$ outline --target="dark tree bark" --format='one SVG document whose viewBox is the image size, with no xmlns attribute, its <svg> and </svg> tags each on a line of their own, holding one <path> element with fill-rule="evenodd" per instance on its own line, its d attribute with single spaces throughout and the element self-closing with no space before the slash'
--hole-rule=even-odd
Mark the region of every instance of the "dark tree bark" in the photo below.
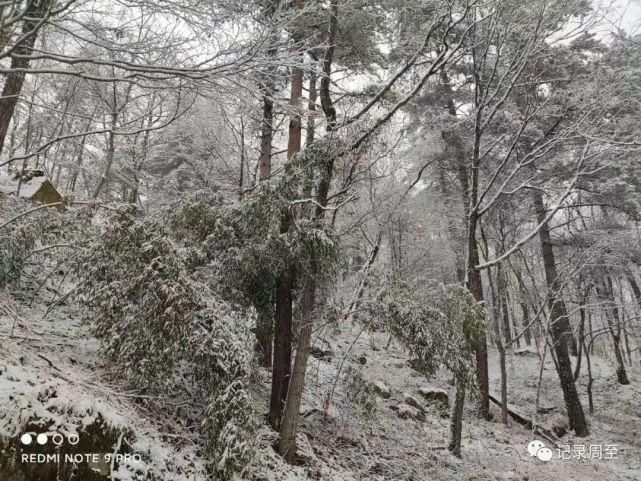
<svg viewBox="0 0 641 481">
<path fill-rule="evenodd" d="M 456 174 L 461 188 L 463 208 L 467 223 L 467 240 L 466 285 L 477 302 L 484 302 L 481 273 L 476 267 L 479 263 L 479 254 L 476 236 L 479 221 L 477 212 L 470 209 L 476 201 L 477 177 L 470 178 L 466 165 L 465 156 L 466 154 L 461 140 L 455 132 L 443 132 L 443 138 L 454 151 L 456 156 L 455 163 Z M 475 340 L 472 347 L 475 355 L 480 394 L 479 401 L 479 415 L 486 419 L 490 417 L 489 408 L 489 380 L 487 346 L 486 336 L 483 332 L 479 339 Z M 447 94 L 447 108 L 450 115 L 457 116 L 450 83 L 447 73 L 443 68 L 441 72 L 441 81 Z"/>
<path fill-rule="evenodd" d="M 588 404 L 590 415 L 594 412 L 593 398 L 592 389 L 593 383 L 593 379 L 591 367 L 590 350 L 592 345 L 591 341 L 587 346 L 585 345 L 586 339 L 584 339 L 584 347 L 583 349 L 585 353 L 587 370 L 588 374 L 588 381 L 586 389 L 588 396 Z"/>
<path fill-rule="evenodd" d="M 489 381 L 488 362 L 487 343 L 485 331 L 473 343 L 473 348 L 476 360 L 476 367 L 480 393 L 479 404 L 479 415 L 486 419 L 490 418 L 489 407 Z M 479 263 L 479 257 L 478 246 L 476 236 L 476 229 L 477 219 L 469 219 L 470 224 L 468 244 L 468 258 L 467 287 L 470 291 L 477 302 L 483 302 L 484 300 L 481 273 L 476 267 Z M 474 212 L 469 217 L 475 217 Z"/>
<path fill-rule="evenodd" d="M 112 84 L 112 91 L 110 119 L 110 129 L 107 135 L 107 144 L 105 166 L 92 195 L 92 199 L 97 199 L 104 187 L 108 191 L 109 179 L 111 175 L 111 170 L 115 155 L 115 131 L 118 119 L 118 105 L 117 88 L 116 84 Z"/>
<path fill-rule="evenodd" d="M 271 164 L 273 133 L 273 104 L 271 88 L 266 85 L 263 88 L 263 111 L 261 125 L 261 141 L 259 163 L 259 182 L 265 182 L 271 175 Z M 271 367 L 272 363 L 273 349 L 273 319 L 268 316 L 262 316 L 258 319 L 256 332 L 257 344 L 257 348 L 259 355 L 259 362 L 265 367 Z"/>
<path fill-rule="evenodd" d="M 309 114 L 307 124 L 307 133 L 305 142 L 306 146 L 312 145 L 315 139 L 316 123 L 315 117 L 316 107 L 316 103 L 318 95 L 317 86 L 317 73 L 313 70 L 309 72 L 309 82 L 308 105 L 307 109 Z"/>
<path fill-rule="evenodd" d="M 273 114 L 274 106 L 273 98 L 274 82 L 272 77 L 273 73 L 269 71 L 264 71 L 264 79 L 260 86 L 262 94 L 262 105 L 261 138 L 259 162 L 259 181 L 266 181 L 271 175 L 271 162 L 273 142 L 274 126 L 273 122 L 274 112 Z M 266 12 L 266 22 L 271 23 L 279 2 L 273 1 Z M 271 47 L 267 53 L 268 58 L 274 57 L 277 52 L 277 48 Z M 271 40 L 275 43 L 278 39 L 278 35 L 275 31 Z"/>
<path fill-rule="evenodd" d="M 291 370 L 292 344 L 292 306 L 295 271 L 294 265 L 285 267 L 284 272 L 278 281 L 277 290 L 274 329 L 274 342 L 272 384 L 272 389 L 270 401 L 269 421 L 274 429 L 279 429 L 289 385 Z M 301 122 L 300 107 L 303 85 L 303 70 L 299 67 L 292 68 L 290 104 L 293 112 L 290 118 L 288 133 L 287 161 L 290 167 L 301 148 Z M 294 219 L 292 209 L 288 208 L 281 221 L 281 233 L 286 233 L 292 225 Z M 294 0 L 294 8 L 301 11 L 303 7 L 303 0 Z M 300 33 L 295 33 L 294 38 L 296 42 L 300 42 Z"/>
<path fill-rule="evenodd" d="M 465 399 L 465 385 L 457 381 L 456 386 L 455 398 L 452 409 L 451 416 L 452 421 L 450 424 L 450 442 L 447 449 L 454 455 L 460 458 L 461 454 L 462 426 L 462 422 Z"/>
<path fill-rule="evenodd" d="M 259 161 L 259 180 L 263 181 L 269 178 L 271 174 L 271 164 L 273 133 L 273 113 L 274 103 L 272 99 L 272 94 L 271 89 L 264 87 L 261 127 L 261 141 Z"/>
<path fill-rule="evenodd" d="M 48 15 L 53 0 L 30 1 L 22 25 L 21 34 L 22 42 L 13 49 L 10 68 L 12 71 L 6 75 L 3 90 L 0 99 L 0 155 L 3 149 L 10 123 L 24 83 L 25 73 L 18 70 L 28 69 L 33 47 L 35 43 L 38 31 L 42 24 L 43 19 Z"/>
<path fill-rule="evenodd" d="M 506 346 L 509 346 L 511 342 L 511 335 L 504 332 L 505 344 L 501 343 L 496 343 L 499 350 L 500 362 L 501 384 L 502 415 L 501 419 L 503 424 L 507 424 L 508 417 L 507 408 L 508 399 L 507 388 L 506 350 Z M 504 331 L 509 331 L 510 327 L 507 304 L 507 298 L 505 294 L 506 284 L 500 284 L 498 294 L 502 309 L 502 315 Z M 499 275 L 503 275 L 499 266 Z"/>
<path fill-rule="evenodd" d="M 597 286 L 597 291 L 603 302 L 607 303 L 605 311 L 605 315 L 608 325 L 609 331 L 613 341 L 613 347 L 617 364 L 617 368 L 616 372 L 618 382 L 623 385 L 630 384 L 625 367 L 625 363 L 621 348 L 621 321 L 618 308 L 614 296 L 611 278 L 608 276 L 603 284 L 603 288 L 599 289 Z"/>
<path fill-rule="evenodd" d="M 295 462 L 296 444 L 296 434 L 308 360 L 311 348 L 311 339 L 313 327 L 313 314 L 316 291 L 315 280 L 313 276 L 307 275 L 303 289 L 301 303 L 301 321 L 293 370 L 286 401 L 286 405 L 280 429 L 279 452 L 287 462 L 291 463 Z"/>
<path fill-rule="evenodd" d="M 292 294 L 294 285 L 294 269 L 291 265 L 285 271 L 279 280 L 276 295 L 276 303 L 272 383 L 272 387 L 268 419 L 270 424 L 274 429 L 278 430 L 286 399 L 291 370 L 292 344 Z"/>
<path fill-rule="evenodd" d="M 240 166 L 239 177 L 239 181 L 238 188 L 239 186 L 238 194 L 240 200 L 243 196 L 244 185 L 245 181 L 245 166 L 246 162 L 245 155 L 245 130 L 243 118 L 241 116 L 240 123 L 241 123 L 239 144 L 240 149 L 239 162 Z"/>
<path fill-rule="evenodd" d="M 503 270 L 503 266 L 500 262 L 496 267 L 496 280 L 490 267 L 486 270 L 491 298 L 491 315 L 494 334 L 494 338 L 499 357 L 501 389 L 501 418 L 503 423 L 507 424 L 508 415 L 507 412 L 507 381 L 506 358 L 506 348 L 509 344 L 503 342 L 503 336 L 500 329 L 505 326 L 507 311 L 507 306 L 505 303 L 506 280 Z M 489 257 L 489 244 L 482 225 L 480 229 L 484 258 Z M 498 248 L 499 253 L 502 252 L 503 246 L 502 245 Z"/>
<path fill-rule="evenodd" d="M 493 319 L 495 343 L 499 354 L 499 360 L 501 380 L 501 420 L 503 424 L 507 424 L 508 415 L 507 410 L 507 382 L 506 359 L 506 351 L 501 334 L 501 319 L 506 313 L 504 303 L 504 289 L 505 291 L 504 278 L 502 272 L 502 264 L 497 265 L 497 278 L 496 289 L 492 280 L 492 273 L 490 269 L 487 270 L 492 297 L 492 315 Z M 505 329 L 505 319 L 503 318 L 503 326 Z"/>
<path fill-rule="evenodd" d="M 533 195 L 533 201 L 538 221 L 541 226 L 539 232 L 546 281 L 549 292 L 548 299 L 551 320 L 550 329 L 554 352 L 557 361 L 556 366 L 562 389 L 570 426 L 578 437 L 586 437 L 589 433 L 586 418 L 576 388 L 568 347 L 567 336 L 569 329 L 569 321 L 565 304 L 562 297 L 560 280 L 557 271 L 548 222 L 546 218 L 546 213 L 542 193 L 536 189 Z"/>
<path fill-rule="evenodd" d="M 584 292 L 580 293 L 579 306 L 579 310 L 580 320 L 578 336 L 578 344 L 577 363 L 575 368 L 574 375 L 575 382 L 578 380 L 581 368 L 582 354 L 585 342 L 585 330 L 586 312 L 585 305 L 586 305 L 589 293 L 589 289 L 586 288 Z"/>
<path fill-rule="evenodd" d="M 86 136 L 82 136 L 80 144 L 78 148 L 78 152 L 72 174 L 70 177 L 67 187 L 72 193 L 75 193 L 76 185 L 79 172 L 82 167 L 83 160 L 86 141 Z"/>
<path fill-rule="evenodd" d="M 298 426 L 299 413 L 305 381 L 308 360 L 311 347 L 311 339 L 313 327 L 313 314 L 316 301 L 316 278 L 320 268 L 313 255 L 309 271 L 305 276 L 301 302 L 301 325 L 298 338 L 295 362 L 287 397 L 286 406 L 281 425 L 279 444 L 279 453 L 290 463 L 294 461 L 296 448 L 296 434 Z M 329 91 L 338 19 L 338 2 L 334 0 L 331 2 L 328 37 L 328 46 L 325 52 L 320 92 L 321 104 L 327 120 L 327 129 L 329 133 L 334 129 L 336 121 L 336 114 Z M 316 190 L 316 208 L 312 215 L 312 219 L 317 228 L 322 228 L 334 167 L 334 158 L 330 157 L 323 165 L 319 165 L 319 180 Z"/>
<path fill-rule="evenodd" d="M 568 344 L 568 351 L 571 356 L 578 357 L 578 348 L 577 344 L 576 339 L 572 330 L 569 321 L 566 326 L 568 330 L 566 333 L 565 337 Z"/>
<path fill-rule="evenodd" d="M 503 267 L 499 265 L 497 275 L 499 276 L 498 281 L 498 293 L 502 311 L 502 317 L 503 335 L 506 347 L 512 345 L 512 329 L 509 312 L 508 299 L 507 281 Z"/>
</svg>

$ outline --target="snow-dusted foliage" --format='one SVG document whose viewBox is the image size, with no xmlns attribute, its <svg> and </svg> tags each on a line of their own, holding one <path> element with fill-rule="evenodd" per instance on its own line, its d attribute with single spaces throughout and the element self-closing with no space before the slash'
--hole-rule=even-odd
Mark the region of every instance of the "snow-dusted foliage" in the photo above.
<svg viewBox="0 0 641 481">
<path fill-rule="evenodd" d="M 273 290 L 286 247 L 278 244 L 278 239 L 273 236 L 273 225 L 265 221 L 269 207 L 253 202 L 243 202 L 244 208 L 225 206 L 218 197 L 206 196 L 192 196 L 184 201 L 176 212 L 171 215 L 171 228 L 174 237 L 186 247 L 186 254 L 190 267 L 220 296 L 231 302 L 255 309 L 260 317 L 272 316 Z"/>
<path fill-rule="evenodd" d="M 245 469 L 252 455 L 254 422 L 249 396 L 246 390 L 250 366 L 248 341 L 253 315 L 235 311 L 226 304 L 215 300 L 204 285 L 194 280 L 186 268 L 182 252 L 172 243 L 168 230 L 160 223 L 136 220 L 124 214 L 112 220 L 104 232 L 81 252 L 76 270 L 80 280 L 77 297 L 88 309 L 84 310 L 87 323 L 91 323 L 105 353 L 112 362 L 116 373 L 124 376 L 138 388 L 150 393 L 169 395 L 188 395 L 195 419 L 201 419 L 211 466 L 218 476 L 225 479 Z"/>
<path fill-rule="evenodd" d="M 87 321 L 92 322 L 97 336 L 102 340 L 104 352 L 115 362 L 118 370 L 141 388 L 163 389 L 170 380 L 168 375 L 172 372 L 185 347 L 183 343 L 193 331 L 194 314 L 201 312 L 206 307 L 186 281 L 187 277 L 176 251 L 168 240 L 161 226 L 133 221 L 123 218 L 110 226 L 97 242 L 93 243 L 82 253 L 78 268 L 81 279 L 78 298 L 92 309 L 86 311 Z"/>
<path fill-rule="evenodd" d="M 42 233 L 39 223 L 15 223 L 0 230 L 0 287 L 14 278 L 18 274 L 23 263 L 29 253 L 34 247 L 38 238 Z"/>
<path fill-rule="evenodd" d="M 375 418 L 378 409 L 377 398 L 377 393 L 375 385 L 364 379 L 362 370 L 357 367 L 349 367 L 345 375 L 343 383 L 347 401 L 357 409 L 362 418 L 366 420 L 371 420 Z"/>
<path fill-rule="evenodd" d="M 395 283 L 380 298 L 374 309 L 377 317 L 381 320 L 387 329 L 406 346 L 414 360 L 415 367 L 430 376 L 442 365 L 450 370 L 459 381 L 464 383 L 471 394 L 477 389 L 474 359 L 472 353 L 472 342 L 483 330 L 484 311 L 467 290 L 460 286 L 433 285 L 425 289 L 412 289 L 407 284 Z"/>
<path fill-rule="evenodd" d="M 276 186 L 265 184 L 236 204 L 226 205 L 219 196 L 193 195 L 172 212 L 170 225 L 175 240 L 185 246 L 189 267 L 223 299 L 256 310 L 258 317 L 258 329 L 270 330 L 277 281 L 288 266 L 295 265 L 299 274 L 313 270 L 317 286 L 323 286 L 336 277 L 337 269 L 342 258 L 340 245 L 327 230 L 312 220 L 310 213 L 316 206 L 309 197 L 313 178 L 319 163 L 327 161 L 330 146 L 321 143 L 305 152 Z M 294 228 L 283 227 L 288 222 L 295 222 Z"/>
<path fill-rule="evenodd" d="M 8 196 L 1 196 L 0 201 L 0 209 L 3 213 L 0 218 L 0 287 L 18 277 L 25 262 L 33 255 L 33 251 L 48 244 L 53 244 L 64 233 L 69 236 L 70 230 L 69 222 L 53 209 L 39 210 L 35 211 L 33 204 Z"/>
<path fill-rule="evenodd" d="M 211 463 L 214 472 L 224 479 L 231 478 L 235 472 L 244 472 L 253 456 L 255 446 L 253 437 L 247 435 L 254 430 L 254 421 L 251 410 L 248 392 L 247 392 L 244 378 L 232 382 L 212 397 L 205 411 L 203 427 L 208 439 L 207 448 L 207 456 Z"/>
</svg>

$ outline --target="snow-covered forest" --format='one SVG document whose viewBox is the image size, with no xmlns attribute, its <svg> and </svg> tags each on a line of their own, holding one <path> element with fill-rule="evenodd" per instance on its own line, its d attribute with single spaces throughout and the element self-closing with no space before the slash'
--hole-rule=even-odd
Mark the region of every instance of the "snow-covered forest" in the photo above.
<svg viewBox="0 0 641 481">
<path fill-rule="evenodd" d="M 0 0 L 0 481 L 292 481 L 315 480 L 640 481 L 641 475 L 641 9 L 635 3 L 580 0 Z"/>
</svg>

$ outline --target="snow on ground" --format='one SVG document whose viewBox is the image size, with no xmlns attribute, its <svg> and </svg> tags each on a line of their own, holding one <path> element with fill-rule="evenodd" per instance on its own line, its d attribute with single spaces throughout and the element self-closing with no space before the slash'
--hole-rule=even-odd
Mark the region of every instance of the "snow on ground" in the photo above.
<svg viewBox="0 0 641 481">
<path fill-rule="evenodd" d="M 182 481 L 204 479 L 204 467 L 202 461 L 198 459 L 192 442 L 172 443 L 167 442 L 167 436 L 149 413 L 135 403 L 136 393 L 123 391 L 122 387 L 104 380 L 106 375 L 97 350 L 97 342 L 64 307 L 55 309 L 48 313 L 37 302 L 29 308 L 29 299 L 16 300 L 7 292 L 0 291 L 0 450 L 5 463 L 23 452 L 39 452 L 34 444 L 24 449 L 18 440 L 24 434 L 48 433 L 50 437 L 46 452 L 52 452 L 51 437 L 56 432 L 65 435 L 78 434 L 81 439 L 76 449 L 63 446 L 75 453 L 113 453 L 120 437 L 121 451 L 140 454 L 140 459 L 113 465 L 114 479 L 143 479 L 169 481 Z M 111 465 L 102 461 L 93 469 L 109 476 Z M 6 467 L 0 458 L 0 480 Z M 52 295 L 47 289 L 38 295 Z M 33 471 L 26 470 L 26 481 Z"/>
<path fill-rule="evenodd" d="M 484 421 L 474 417 L 473 402 L 468 401 L 463 432 L 462 461 L 445 451 L 449 435 L 449 420 L 437 409 L 426 406 L 424 421 L 400 418 L 392 408 L 402 402 L 406 393 L 423 402 L 418 390 L 422 387 L 442 388 L 454 397 L 448 374 L 442 371 L 430 381 L 412 369 L 403 350 L 394 342 L 386 350 L 387 336 L 379 333 L 368 334 L 355 325 L 325 335 L 333 352 L 331 361 L 312 359 L 308 372 L 308 387 L 304 401 L 302 421 L 302 430 L 313 447 L 315 457 L 307 471 L 308 479 L 383 480 L 440 480 L 607 481 L 641 481 L 641 454 L 639 438 L 641 431 L 641 368 L 628 369 L 633 384 L 622 386 L 617 384 L 614 367 L 609 361 L 593 356 L 595 413 L 590 417 L 591 435 L 584 440 L 565 435 L 561 440 L 562 444 L 585 444 L 618 445 L 617 459 L 560 459 L 554 458 L 547 463 L 529 455 L 525 446 L 537 437 L 511 419 L 507 427 L 501 423 L 499 409 L 492 405 L 493 421 Z M 379 398 L 376 418 L 371 421 L 361 420 L 347 404 L 342 383 L 338 382 L 327 416 L 323 415 L 323 405 L 332 389 L 338 367 L 343 361 L 343 373 L 349 364 L 361 369 L 365 378 L 372 382 L 381 381 L 391 388 L 391 398 Z M 538 355 L 528 356 L 509 355 L 508 367 L 510 403 L 524 413 L 533 412 L 539 364 Z M 544 371 L 540 404 L 553 408 L 550 413 L 539 416 L 541 425 L 552 425 L 565 418 L 561 392 L 551 360 Z M 491 352 L 491 382 L 494 395 L 499 396 L 498 356 Z M 578 386 L 587 412 L 585 367 Z M 265 376 L 263 398 L 267 397 L 268 381 Z M 307 479 L 299 476 L 290 479 Z"/>
<path fill-rule="evenodd" d="M 595 413 L 590 418 L 591 436 L 580 440 L 566 434 L 561 441 L 565 444 L 601 444 L 618 445 L 617 460 L 553 459 L 546 463 L 528 455 L 526 445 L 537 436 L 511 420 L 508 426 L 501 425 L 498 409 L 493 405 L 494 420 L 486 422 L 475 417 L 472 402 L 468 402 L 463 432 L 462 460 L 452 457 L 445 448 L 449 437 L 449 418 L 438 406 L 427 404 L 418 391 L 425 387 L 442 389 L 454 396 L 449 374 L 441 371 L 430 381 L 411 368 L 406 354 L 395 341 L 388 346 L 387 334 L 364 332 L 357 325 L 322 330 L 314 345 L 330 352 L 311 359 L 302 411 L 299 449 L 303 464 L 289 467 L 271 448 L 277 437 L 260 418 L 259 449 L 250 473 L 253 480 L 274 481 L 324 480 L 329 481 L 391 480 L 398 481 L 442 480 L 599 481 L 641 481 L 640 417 L 641 413 L 641 368 L 629 368 L 630 386 L 617 385 L 614 367 L 608 360 L 593 355 Z M 108 381 L 95 341 L 81 324 L 72 307 L 62 303 L 47 314 L 43 304 L 56 294 L 50 282 L 30 307 L 30 298 L 15 299 L 8 291 L 0 292 L 0 445 L 0 449 L 16 449 L 20 435 L 29 430 L 82 434 L 100 422 L 109 435 L 100 450 L 111 451 L 122 433 L 131 451 L 141 455 L 142 463 L 114 465 L 114 479 L 147 479 L 169 481 L 205 480 L 203 459 L 199 458 L 193 434 L 176 424 L 167 429 L 168 420 L 146 410 L 135 393 L 125 391 L 122 385 Z M 508 356 L 509 403 L 521 412 L 533 416 L 539 363 L 537 354 Z M 361 373 L 366 382 L 382 382 L 390 391 L 389 399 L 377 396 L 375 417 L 367 418 L 347 399 L 344 374 L 351 368 Z M 540 404 L 553 409 L 539 418 L 542 425 L 550 425 L 565 417 L 560 389 L 551 360 L 545 364 Z M 265 414 L 270 387 L 269 371 L 258 369 L 254 376 L 255 406 L 258 414 Z M 394 408 L 402 404 L 407 393 L 425 407 L 424 420 L 402 419 Z M 498 357 L 490 352 L 492 393 L 499 395 Z M 578 384 L 586 411 L 586 366 Z"/>
<path fill-rule="evenodd" d="M 18 185 L 19 187 L 19 194 L 21 198 L 29 199 L 34 196 L 44 183 L 48 181 L 47 177 L 42 176 L 33 178 L 26 182 L 22 182 L 5 175 L 0 174 L 0 192 L 11 194 L 18 192 Z"/>
</svg>

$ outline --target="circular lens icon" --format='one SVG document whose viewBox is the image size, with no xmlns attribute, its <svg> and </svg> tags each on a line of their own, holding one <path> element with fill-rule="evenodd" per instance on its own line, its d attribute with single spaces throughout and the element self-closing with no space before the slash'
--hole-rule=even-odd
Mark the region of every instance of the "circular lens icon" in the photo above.
<svg viewBox="0 0 641 481">
<path fill-rule="evenodd" d="M 79 436 L 76 434 L 70 434 L 67 439 L 68 439 L 69 444 L 74 445 L 78 444 L 79 440 Z"/>
<path fill-rule="evenodd" d="M 42 433 L 38 434 L 36 439 L 38 444 L 43 445 L 44 445 L 47 443 L 48 439 L 47 435 L 45 433 Z"/>
<path fill-rule="evenodd" d="M 55 433 L 52 437 L 52 441 L 55 445 L 59 446 L 63 444 L 64 441 L 64 437 L 59 433 Z"/>
<path fill-rule="evenodd" d="M 29 434 L 23 434 L 20 439 L 21 443 L 24 445 L 29 445 L 31 444 L 33 440 L 31 435 Z"/>
</svg>

